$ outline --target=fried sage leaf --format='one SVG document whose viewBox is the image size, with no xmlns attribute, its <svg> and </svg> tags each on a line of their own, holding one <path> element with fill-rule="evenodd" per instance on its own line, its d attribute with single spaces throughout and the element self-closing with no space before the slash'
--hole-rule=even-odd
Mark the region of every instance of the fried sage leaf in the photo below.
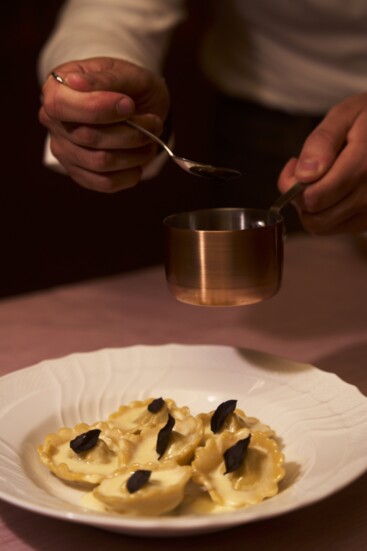
<svg viewBox="0 0 367 551">
<path fill-rule="evenodd" d="M 147 408 L 150 413 L 158 413 L 163 407 L 165 403 L 161 396 L 160 398 L 155 399 L 151 402 L 150 403 Z"/>
<path fill-rule="evenodd" d="M 129 478 L 126 483 L 126 487 L 129 493 L 134 493 L 136 492 L 148 483 L 151 475 L 151 470 L 145 470 L 141 469 L 134 472 Z"/>
<path fill-rule="evenodd" d="M 227 417 L 230 414 L 236 409 L 237 400 L 229 400 L 220 404 L 217 408 L 213 414 L 211 418 L 211 428 L 212 432 L 216 434 L 216 433 L 220 432 Z"/>
<path fill-rule="evenodd" d="M 76 453 L 81 453 L 89 450 L 93 448 L 97 443 L 101 430 L 99 429 L 93 429 L 88 431 L 77 436 L 77 437 L 70 441 L 70 448 Z"/>
<path fill-rule="evenodd" d="M 173 428 L 175 424 L 175 419 L 168 413 L 168 420 L 165 426 L 164 425 L 158 434 L 156 446 L 156 451 L 158 454 L 158 460 L 162 457 L 168 445 L 169 441 Z"/>
<path fill-rule="evenodd" d="M 247 438 L 240 440 L 234 445 L 226 450 L 223 456 L 225 464 L 226 470 L 224 474 L 230 473 L 238 469 L 242 464 L 245 458 L 246 452 L 250 442 L 251 436 L 250 434 Z"/>
</svg>

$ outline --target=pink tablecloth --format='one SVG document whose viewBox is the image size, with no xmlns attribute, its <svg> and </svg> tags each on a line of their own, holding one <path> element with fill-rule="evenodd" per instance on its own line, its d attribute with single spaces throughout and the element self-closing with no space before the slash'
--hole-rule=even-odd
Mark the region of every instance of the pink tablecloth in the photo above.
<svg viewBox="0 0 367 551">
<path fill-rule="evenodd" d="M 367 396 L 367 257 L 357 250 L 355 240 L 348 238 L 315 238 L 299 236 L 287 239 L 285 250 L 285 270 L 282 290 L 276 297 L 261 304 L 236 308 L 199 308 L 178 303 L 169 295 L 165 285 L 163 267 L 157 267 L 119 276 L 66 286 L 5 300 L 0 303 L 0 375 L 50 358 L 60 357 L 69 353 L 140 344 L 184 343 L 221 344 L 257 349 L 299 361 L 311 363 L 322 369 L 336 373 L 347 382 L 357 385 Z M 32 549 L 46 550 L 123 549 L 129 551 L 144 549 L 187 549 L 187 545 L 200 551 L 222 549 L 229 541 L 234 550 L 251 549 L 334 551 L 367 549 L 367 479 L 365 475 L 337 494 L 309 507 L 284 516 L 211 535 L 179 540 L 143 539 L 120 535 L 42 517 L 0 501 L 0 540 L 5 551 Z"/>
</svg>

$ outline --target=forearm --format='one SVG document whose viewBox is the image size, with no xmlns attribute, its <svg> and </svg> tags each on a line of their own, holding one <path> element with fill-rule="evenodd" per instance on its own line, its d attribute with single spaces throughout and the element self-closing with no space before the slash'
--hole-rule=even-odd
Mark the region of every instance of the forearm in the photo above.
<svg viewBox="0 0 367 551">
<path fill-rule="evenodd" d="M 53 68 L 67 61 L 103 56 L 125 59 L 158 73 L 160 72 L 172 32 L 177 25 L 185 17 L 184 0 L 69 0 L 64 6 L 61 12 L 55 28 L 40 54 L 38 70 L 41 83 Z"/>
</svg>

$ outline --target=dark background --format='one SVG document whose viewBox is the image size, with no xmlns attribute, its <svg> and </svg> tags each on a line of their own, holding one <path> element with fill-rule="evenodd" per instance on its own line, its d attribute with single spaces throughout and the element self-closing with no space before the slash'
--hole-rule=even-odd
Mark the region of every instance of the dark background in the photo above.
<svg viewBox="0 0 367 551">
<path fill-rule="evenodd" d="M 37 81 L 36 67 L 38 54 L 52 28 L 58 10 L 62 2 L 58 0 L 13 0 L 2 7 L 1 32 L 1 162 L 2 172 L 0 192 L 1 215 L 0 220 L 1 249 L 0 298 L 56 285 L 142 267 L 161 262 L 163 257 L 162 219 L 168 214 L 189 208 L 207 206 L 209 187 L 205 180 L 190 177 L 169 161 L 157 179 L 142 183 L 133 189 L 110 195 L 84 190 L 67 177 L 53 172 L 41 165 L 46 131 L 38 122 L 40 87 Z M 208 156 L 204 137 L 211 103 L 211 91 L 202 80 L 197 69 L 195 52 L 200 35 L 201 15 L 197 2 L 190 2 L 190 19 L 177 30 L 167 66 L 166 75 L 173 97 L 173 119 L 177 135 L 176 152 L 190 158 L 213 162 Z"/>
</svg>

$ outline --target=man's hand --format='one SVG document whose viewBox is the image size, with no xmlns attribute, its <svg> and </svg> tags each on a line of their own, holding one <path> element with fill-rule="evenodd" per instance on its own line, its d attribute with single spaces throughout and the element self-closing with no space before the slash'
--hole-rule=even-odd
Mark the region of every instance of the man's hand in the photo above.
<svg viewBox="0 0 367 551">
<path fill-rule="evenodd" d="M 39 121 L 49 130 L 51 151 L 73 180 L 82 186 L 96 191 L 113 192 L 134 186 L 140 180 L 143 167 L 153 159 L 157 152 L 157 146 L 142 133 L 124 124 L 124 120 L 130 118 L 157 135 L 161 134 L 169 108 L 169 94 L 163 79 L 147 70 L 125 61 L 108 58 L 96 58 L 86 60 L 69 62 L 54 69 L 66 82 L 66 86 L 56 81 L 52 76 L 48 77 L 43 86 L 43 103 L 39 112 Z"/>
<path fill-rule="evenodd" d="M 278 186 L 281 192 L 285 192 L 296 181 L 311 183 L 301 196 L 294 201 L 304 228 L 311 233 L 323 235 L 341 233 L 359 233 L 367 230 L 367 93 L 359 95 L 353 96 L 333 107 L 318 126 L 307 138 L 298 159 L 292 159 L 287 163 L 279 177 Z"/>
</svg>

